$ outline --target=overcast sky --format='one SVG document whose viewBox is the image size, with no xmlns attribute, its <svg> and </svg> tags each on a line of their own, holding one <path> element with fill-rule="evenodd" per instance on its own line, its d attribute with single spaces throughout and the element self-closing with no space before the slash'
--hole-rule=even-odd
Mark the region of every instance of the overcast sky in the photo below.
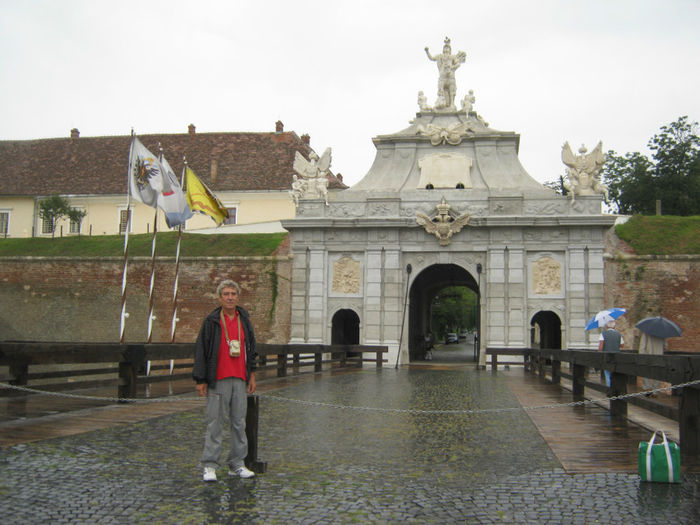
<svg viewBox="0 0 700 525">
<path fill-rule="evenodd" d="M 0 0 L 0 140 L 67 137 L 74 126 L 84 136 L 127 135 L 133 127 L 137 133 L 185 133 L 192 122 L 199 132 L 274 131 L 275 120 L 282 120 L 286 129 L 309 134 L 315 151 L 333 147 L 332 170 L 352 186 L 368 172 L 376 153 L 371 137 L 403 130 L 418 110 L 417 91 L 423 90 L 432 105 L 436 99 L 437 66 L 425 56 L 425 45 L 436 55 L 449 35 L 453 52 L 466 51 L 467 60 L 456 73 L 458 101 L 471 88 L 476 96 L 475 110 L 495 129 L 520 133 L 520 162 L 537 181 L 555 180 L 565 170 L 560 158 L 562 144 L 567 139 L 575 151 L 584 142 L 591 150 L 601 139 L 605 150 L 647 152 L 646 143 L 663 126 L 686 114 L 694 121 L 700 119 L 700 0 L 471 1 L 355 0 L 348 1 L 126 0 Z"/>
</svg>

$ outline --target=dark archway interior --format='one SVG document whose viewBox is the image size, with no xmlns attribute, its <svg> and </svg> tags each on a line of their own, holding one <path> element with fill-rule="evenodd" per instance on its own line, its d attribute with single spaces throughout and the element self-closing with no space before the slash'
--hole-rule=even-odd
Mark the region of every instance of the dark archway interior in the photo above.
<svg viewBox="0 0 700 525">
<path fill-rule="evenodd" d="M 360 323 L 358 315 L 352 310 L 348 309 L 341 309 L 335 313 L 332 319 L 332 331 L 331 344 L 342 344 L 355 345 L 359 344 L 359 327 Z"/>
<path fill-rule="evenodd" d="M 533 328 L 533 332 L 530 343 L 539 348 L 556 349 L 561 349 L 561 321 L 558 315 L 551 311 L 541 311 L 534 315 L 531 321 L 531 325 Z M 537 324 L 538 330 L 535 330 Z"/>
<path fill-rule="evenodd" d="M 424 269 L 414 280 L 410 289 L 409 301 L 408 336 L 410 360 L 424 360 L 424 347 L 423 342 L 426 333 L 431 330 L 430 323 L 430 307 L 433 297 L 442 289 L 453 286 L 464 286 L 479 294 L 479 285 L 473 276 L 463 268 L 454 264 L 437 264 Z"/>
</svg>

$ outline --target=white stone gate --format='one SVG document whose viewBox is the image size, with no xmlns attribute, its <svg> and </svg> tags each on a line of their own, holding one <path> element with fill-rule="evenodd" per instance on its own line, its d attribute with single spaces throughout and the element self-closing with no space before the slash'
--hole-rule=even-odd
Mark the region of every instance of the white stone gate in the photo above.
<svg viewBox="0 0 700 525">
<path fill-rule="evenodd" d="M 558 341 L 564 349 L 597 348 L 583 328 L 587 320 L 603 306 L 603 268 L 604 232 L 615 222 L 615 216 L 601 213 L 602 195 L 592 191 L 577 192 L 575 200 L 559 195 L 536 181 L 525 171 L 518 158 L 519 134 L 492 129 L 473 109 L 474 95 L 470 91 L 459 109 L 439 96 L 435 107 L 429 107 L 421 93 L 418 112 L 407 128 L 396 133 L 373 138 L 378 154 L 367 175 L 352 188 L 330 196 L 297 192 L 297 217 L 282 223 L 291 233 L 293 265 L 291 343 L 331 343 L 334 313 L 350 310 L 358 315 L 360 343 L 389 345 L 389 361 L 405 363 L 418 354 L 416 344 L 426 329 L 427 307 L 431 293 L 445 283 L 462 284 L 480 294 L 480 347 L 522 348 L 531 345 L 533 331 L 556 328 L 557 318 L 561 323 Z M 551 334 L 545 340 L 557 341 Z"/>
</svg>

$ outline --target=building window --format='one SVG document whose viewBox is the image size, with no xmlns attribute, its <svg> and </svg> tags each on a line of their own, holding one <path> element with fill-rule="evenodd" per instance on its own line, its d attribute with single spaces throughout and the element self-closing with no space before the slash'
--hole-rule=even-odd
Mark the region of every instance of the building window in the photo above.
<svg viewBox="0 0 700 525">
<path fill-rule="evenodd" d="M 129 225 L 129 218 L 131 214 L 131 210 L 124 209 L 120 210 L 119 229 L 119 234 L 124 234 L 127 230 L 127 225 Z M 130 230 L 131 232 L 131 227 Z"/>
<path fill-rule="evenodd" d="M 41 232 L 46 235 L 51 234 L 54 232 L 54 226 L 51 220 L 43 217 L 42 222 L 42 227 Z"/>
<path fill-rule="evenodd" d="M 78 234 L 81 232 L 81 228 L 82 218 L 77 221 L 75 221 L 71 220 L 69 230 L 71 234 Z"/>
<path fill-rule="evenodd" d="M 228 219 L 225 219 L 223 224 L 237 224 L 237 207 L 233 206 L 235 207 L 226 207 L 227 211 L 228 209 L 229 215 Z"/>
<path fill-rule="evenodd" d="M 0 236 L 7 237 L 9 233 L 9 223 L 10 211 L 0 211 Z"/>
</svg>

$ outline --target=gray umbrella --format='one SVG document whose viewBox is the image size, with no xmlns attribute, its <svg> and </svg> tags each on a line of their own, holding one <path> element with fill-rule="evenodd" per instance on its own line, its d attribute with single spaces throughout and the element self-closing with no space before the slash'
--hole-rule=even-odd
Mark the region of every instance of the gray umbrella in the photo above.
<svg viewBox="0 0 700 525">
<path fill-rule="evenodd" d="M 677 337 L 682 334 L 682 329 L 674 322 L 663 317 L 649 317 L 638 322 L 635 326 L 641 331 L 649 335 L 661 338 Z"/>
</svg>

